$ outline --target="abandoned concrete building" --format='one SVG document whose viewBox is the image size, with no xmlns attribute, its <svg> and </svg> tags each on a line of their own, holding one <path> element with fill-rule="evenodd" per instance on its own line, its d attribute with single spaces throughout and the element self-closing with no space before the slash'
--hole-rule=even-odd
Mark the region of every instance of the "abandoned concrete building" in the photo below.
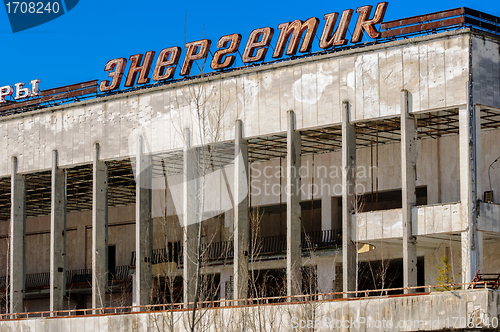
<svg viewBox="0 0 500 332">
<path fill-rule="evenodd" d="M 213 75 L 109 93 L 98 93 L 96 80 L 40 95 L 96 91 L 93 98 L 43 107 L 16 107 L 16 101 L 0 106 L 0 257 L 2 313 L 13 313 L 189 302 L 194 301 L 197 263 L 206 279 L 205 299 L 216 300 L 342 292 L 347 297 L 365 296 L 353 291 L 392 288 L 394 293 L 414 293 L 431 296 L 435 289 L 414 287 L 444 283 L 470 283 L 480 275 L 500 274 L 500 144 L 500 43 L 498 18 L 463 8 L 419 17 L 419 26 L 401 27 L 415 18 L 381 23 L 379 39 L 265 64 L 224 71 Z"/>
</svg>

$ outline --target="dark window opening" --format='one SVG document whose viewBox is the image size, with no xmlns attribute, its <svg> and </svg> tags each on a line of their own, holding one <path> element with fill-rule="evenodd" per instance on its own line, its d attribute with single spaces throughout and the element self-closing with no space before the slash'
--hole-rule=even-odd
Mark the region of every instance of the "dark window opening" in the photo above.
<svg viewBox="0 0 500 332">
<path fill-rule="evenodd" d="M 365 262 L 360 262 L 359 264 L 358 277 L 359 275 L 358 284 L 358 289 L 361 290 L 386 289 L 391 288 L 399 288 L 403 287 L 403 258 L 391 259 Z M 417 257 L 417 286 L 424 286 L 425 284 L 424 257 Z M 394 291 L 387 294 L 397 294 L 402 293 L 399 291 Z M 423 288 L 416 291 L 423 292 Z"/>
<path fill-rule="evenodd" d="M 114 276 L 116 271 L 116 246 L 114 245 L 108 245 L 108 267 L 109 275 Z"/>
<path fill-rule="evenodd" d="M 259 214 L 263 216 L 260 221 L 259 230 L 259 236 L 273 236 L 286 235 L 286 225 L 287 219 L 286 209 L 287 211 L 286 203 L 281 204 L 262 206 L 257 207 L 259 210 Z M 300 202 L 301 208 L 302 232 L 316 232 L 321 231 L 321 200 L 316 200 L 312 201 L 304 201 Z"/>
<path fill-rule="evenodd" d="M 358 212 L 364 212 L 384 210 L 395 209 L 402 208 L 402 190 L 393 190 L 391 191 L 384 191 L 376 193 L 368 193 L 358 196 Z M 416 205 L 418 206 L 427 204 L 427 186 L 421 187 L 416 187 Z M 338 206 L 341 207 L 342 205 L 342 200 L 341 196 L 338 200 Z"/>
</svg>

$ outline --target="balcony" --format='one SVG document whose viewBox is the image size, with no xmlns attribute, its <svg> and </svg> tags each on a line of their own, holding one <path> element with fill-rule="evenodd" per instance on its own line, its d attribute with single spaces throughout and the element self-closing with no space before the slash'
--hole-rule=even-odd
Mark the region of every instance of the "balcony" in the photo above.
<svg viewBox="0 0 500 332">
<path fill-rule="evenodd" d="M 452 203 L 428 205 L 416 206 L 412 208 L 413 220 L 417 221 L 413 225 L 412 232 L 414 236 L 418 236 L 445 233 L 450 233 L 463 231 L 466 227 L 462 225 L 461 210 L 461 205 L 459 201 L 458 203 Z M 398 238 L 403 237 L 402 208 L 397 209 L 383 210 L 359 213 L 353 217 L 357 222 L 357 241 L 364 241 L 385 239 Z"/>
</svg>

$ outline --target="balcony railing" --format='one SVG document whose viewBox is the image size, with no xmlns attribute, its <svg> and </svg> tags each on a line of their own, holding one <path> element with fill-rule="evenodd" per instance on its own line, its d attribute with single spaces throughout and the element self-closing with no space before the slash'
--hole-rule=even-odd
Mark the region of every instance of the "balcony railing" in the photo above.
<svg viewBox="0 0 500 332">
<path fill-rule="evenodd" d="M 342 233 L 341 229 L 335 229 L 331 230 L 325 230 L 313 232 L 302 233 L 301 247 L 303 251 L 334 248 L 342 245 Z M 285 235 L 260 237 L 255 241 L 250 241 L 250 255 L 254 255 L 258 256 L 262 255 L 285 254 L 287 249 L 287 243 Z M 202 260 L 207 262 L 234 258 L 234 244 L 232 240 L 230 241 L 214 242 L 201 245 Z M 170 262 L 175 262 L 182 266 L 183 254 L 183 248 L 179 241 L 174 243 L 169 243 L 168 248 L 152 249 L 152 264 L 156 264 Z M 135 266 L 136 260 L 135 250 L 132 254 L 131 266 Z"/>
<path fill-rule="evenodd" d="M 25 284 L 26 288 L 38 288 L 49 287 L 50 283 L 50 272 L 45 272 L 41 273 L 27 274 L 25 278 Z"/>
<path fill-rule="evenodd" d="M 75 287 L 82 288 L 90 287 L 92 283 L 92 269 L 81 269 L 77 270 L 70 270 L 66 271 L 66 285 L 74 289 Z M 25 279 L 25 285 L 26 289 L 39 289 L 48 288 L 50 285 L 50 272 L 43 272 L 41 273 L 26 274 Z M 117 266 L 114 270 L 109 272 L 108 277 L 108 281 L 117 281 L 129 278 L 129 264 L 124 266 Z M 7 276 L 0 276 L 0 289 L 5 289 Z"/>
</svg>

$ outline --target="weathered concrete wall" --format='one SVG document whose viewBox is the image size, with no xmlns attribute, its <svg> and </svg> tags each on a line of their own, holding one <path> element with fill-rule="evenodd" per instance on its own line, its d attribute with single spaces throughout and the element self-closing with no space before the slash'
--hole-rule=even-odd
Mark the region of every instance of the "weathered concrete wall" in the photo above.
<svg viewBox="0 0 500 332">
<path fill-rule="evenodd" d="M 59 165 L 64 166 L 91 162 L 93 143 L 97 141 L 101 146 L 102 160 L 122 158 L 135 155 L 135 144 L 129 144 L 129 138 L 139 134 L 146 136 L 148 153 L 181 148 L 183 144 L 180 134 L 184 127 L 192 127 L 195 145 L 214 139 L 198 134 L 198 125 L 214 128 L 217 122 L 198 123 L 193 117 L 194 100 L 211 112 L 221 113 L 221 140 L 233 140 L 235 119 L 243 119 L 245 137 L 260 136 L 286 131 L 286 111 L 293 109 L 297 117 L 297 130 L 340 123 L 341 101 L 350 101 L 353 121 L 398 115 L 400 111 L 400 98 L 396 92 L 406 88 L 412 95 L 413 111 L 419 111 L 458 106 L 466 102 L 465 82 L 468 78 L 469 36 L 463 32 L 458 31 L 374 46 L 243 70 L 214 77 L 205 82 L 191 81 L 125 94 L 25 114 L 1 118 L 0 130 L 3 136 L 0 142 L 0 176 L 10 175 L 9 159 L 13 156 L 18 156 L 20 172 L 28 172 L 51 168 L 51 150 L 58 149 L 60 158 Z"/>
<path fill-rule="evenodd" d="M 451 292 L 436 292 L 429 295 L 421 295 L 401 297 L 383 297 L 345 301 L 321 302 L 311 304 L 266 305 L 247 308 L 221 308 L 208 310 L 198 324 L 196 330 L 205 331 L 280 331 L 305 330 L 308 324 L 315 324 L 315 331 L 321 332 L 335 330 L 338 323 L 339 330 L 360 331 L 409 331 L 450 329 L 465 330 L 469 321 L 474 322 L 474 327 L 479 329 L 486 328 L 485 322 L 498 326 L 499 313 L 498 308 L 499 292 L 491 290 L 468 290 Z M 52 332 L 67 331 L 97 331 L 102 332 L 113 331 L 163 331 L 173 327 L 175 331 L 188 331 L 188 314 L 184 312 L 169 313 L 165 311 L 122 315 L 32 319 L 0 322 L 0 332 L 27 331 L 33 330 L 39 332 L 48 331 Z"/>
<path fill-rule="evenodd" d="M 91 237 L 91 211 L 82 211 L 80 212 L 72 212 L 67 214 L 67 258 L 66 262 L 68 270 L 91 268 L 91 250 L 92 246 Z M 26 253 L 26 274 L 49 272 L 50 224 L 50 216 L 41 216 L 27 219 Z M 134 229 L 135 215 L 130 211 L 134 211 L 135 205 L 114 207 L 109 209 L 109 245 L 116 245 L 116 265 L 127 265 L 130 263 L 131 253 L 135 248 L 135 227 Z M 5 259 L 0 256 L 0 272 L 5 268 Z M 0 245 L 3 245 L 3 241 L 0 241 Z"/>
<path fill-rule="evenodd" d="M 413 233 L 416 235 L 428 235 L 432 234 L 456 232 L 464 230 L 467 227 L 461 217 L 461 203 L 454 203 L 452 204 L 439 204 L 417 207 L 412 209 L 413 219 L 417 221 L 413 226 Z"/>
<path fill-rule="evenodd" d="M 500 160 L 495 161 L 500 155 L 500 148 L 498 143 L 500 140 L 500 130 L 483 130 L 481 133 L 482 137 L 481 148 L 482 154 L 482 158 L 481 162 L 482 168 L 481 172 L 482 176 L 482 187 L 484 191 L 492 190 L 494 192 L 493 199 L 494 203 L 500 203 Z"/>
<path fill-rule="evenodd" d="M 496 204 L 491 204 L 480 202 L 480 214 L 478 220 L 478 230 L 489 232 L 493 232 L 500 233 L 500 205 Z"/>
<path fill-rule="evenodd" d="M 490 243 L 484 244 L 484 252 L 483 273 L 495 273 L 500 274 L 500 255 L 498 254 L 500 251 L 500 244 L 497 240 L 496 243 Z"/>
<path fill-rule="evenodd" d="M 474 102 L 483 105 L 498 108 L 500 107 L 500 96 L 498 92 L 500 88 L 500 75 L 498 74 L 500 71 L 500 45 L 499 41 L 490 37 L 476 35 L 471 38 L 472 46 L 472 74 L 474 85 Z"/>
<path fill-rule="evenodd" d="M 391 209 L 393 210 L 388 210 L 360 213 L 353 217 L 357 222 L 357 237 L 358 241 L 362 241 L 378 239 L 398 238 L 402 237 L 402 209 Z"/>
<path fill-rule="evenodd" d="M 412 210 L 415 222 L 412 232 L 414 236 L 418 236 L 443 233 L 449 233 L 462 231 L 466 228 L 462 221 L 460 210 L 461 206 L 460 202 L 450 204 L 438 204 L 414 207 Z M 362 241 L 380 239 L 401 238 L 403 234 L 402 229 L 402 209 L 391 209 L 371 212 L 359 213 L 354 217 L 357 221 L 357 237 L 358 241 Z"/>
</svg>

